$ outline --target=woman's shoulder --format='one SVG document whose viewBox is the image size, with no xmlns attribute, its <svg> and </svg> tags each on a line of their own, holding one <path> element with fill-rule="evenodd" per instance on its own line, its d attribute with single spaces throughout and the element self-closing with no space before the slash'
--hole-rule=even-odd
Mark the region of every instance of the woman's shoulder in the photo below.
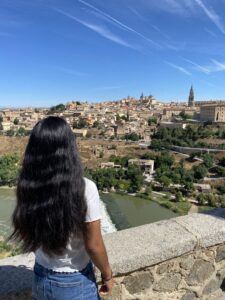
<svg viewBox="0 0 225 300">
<path fill-rule="evenodd" d="M 97 189 L 97 187 L 94 181 L 91 180 L 85 177 L 84 176 L 85 185 L 85 189 L 90 191 L 91 189 L 92 191 Z"/>
</svg>

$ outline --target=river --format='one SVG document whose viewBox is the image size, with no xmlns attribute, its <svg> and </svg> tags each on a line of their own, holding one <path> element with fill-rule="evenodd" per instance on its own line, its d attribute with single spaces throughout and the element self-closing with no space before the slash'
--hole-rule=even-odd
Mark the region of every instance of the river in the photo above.
<svg viewBox="0 0 225 300">
<path fill-rule="evenodd" d="M 102 230 L 103 234 L 123 229 L 141 225 L 177 216 L 178 215 L 152 201 L 147 200 L 127 195 L 123 196 L 113 193 L 107 194 L 101 194 L 100 206 L 102 218 Z M 11 232 L 11 217 L 15 204 L 15 189 L 4 189 L 0 188 L 0 236 L 5 237 Z"/>
</svg>

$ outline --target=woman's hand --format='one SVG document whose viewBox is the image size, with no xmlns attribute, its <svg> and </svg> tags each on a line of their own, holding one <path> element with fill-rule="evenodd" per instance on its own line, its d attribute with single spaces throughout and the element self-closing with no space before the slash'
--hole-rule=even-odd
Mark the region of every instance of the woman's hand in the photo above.
<svg viewBox="0 0 225 300">
<path fill-rule="evenodd" d="M 99 290 L 100 296 L 103 297 L 108 296 L 111 292 L 114 284 L 113 279 L 112 277 L 111 279 L 103 281 L 101 286 Z"/>
<path fill-rule="evenodd" d="M 99 290 L 101 297 L 107 296 L 111 291 L 113 286 L 112 270 L 111 269 L 108 260 L 108 258 L 103 240 L 102 238 L 101 231 L 100 220 L 95 220 L 97 221 L 90 222 L 85 224 L 84 233 L 84 239 L 85 247 L 92 261 L 96 267 L 100 270 L 102 277 L 102 284 Z"/>
</svg>

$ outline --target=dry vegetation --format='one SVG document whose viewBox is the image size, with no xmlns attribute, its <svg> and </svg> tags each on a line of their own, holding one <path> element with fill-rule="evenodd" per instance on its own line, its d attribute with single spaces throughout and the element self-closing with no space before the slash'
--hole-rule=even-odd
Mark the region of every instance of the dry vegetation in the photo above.
<svg viewBox="0 0 225 300">
<path fill-rule="evenodd" d="M 119 156 L 131 155 L 135 157 L 139 157 L 147 152 L 151 152 L 157 154 L 157 152 L 140 147 L 136 144 L 127 144 L 123 141 L 99 140 L 93 140 L 91 139 L 87 140 L 83 140 L 78 138 L 77 141 L 82 161 L 85 166 L 89 168 L 95 168 L 100 166 L 101 162 L 107 162 L 109 158 L 112 154 Z M 0 155 L 5 155 L 3 154 L 17 152 L 22 156 L 28 141 L 28 137 L 14 137 L 0 136 Z M 188 162 L 186 161 L 184 165 L 185 169 L 191 169 L 194 165 L 198 165 L 200 162 Z M 178 164 L 180 160 L 184 159 L 184 156 L 180 154 L 176 154 L 170 153 L 174 156 L 176 164 Z M 96 149 L 103 153 L 103 157 L 101 158 L 96 153 Z M 117 146 L 115 150 L 111 149 L 113 145 Z"/>
<path fill-rule="evenodd" d="M 124 156 L 130 154 L 135 156 L 139 156 L 145 153 L 147 149 L 143 149 L 138 146 L 134 144 L 125 144 L 125 142 L 117 141 L 93 140 L 82 140 L 78 138 L 77 140 L 78 146 L 82 160 L 85 166 L 92 168 L 99 166 L 101 162 L 105 162 L 108 161 L 109 156 L 113 154 L 120 156 Z M 3 155 L 7 153 L 12 153 L 17 152 L 22 157 L 23 154 L 28 141 L 28 137 L 14 137 L 0 136 L 0 155 Z M 103 157 L 99 159 L 99 155 L 95 153 L 98 148 L 100 152 L 103 151 Z M 116 145 L 116 150 L 111 149 L 112 145 Z"/>
<path fill-rule="evenodd" d="M 12 153 L 16 152 L 22 155 L 25 149 L 28 139 L 28 137 L 14 137 L 0 136 L 0 155 L 3 155 L 7 153 Z"/>
</svg>

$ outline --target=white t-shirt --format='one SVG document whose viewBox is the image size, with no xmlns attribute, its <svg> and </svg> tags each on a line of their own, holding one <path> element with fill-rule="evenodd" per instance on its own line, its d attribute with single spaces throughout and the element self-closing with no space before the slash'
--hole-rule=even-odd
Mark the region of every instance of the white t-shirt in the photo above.
<svg viewBox="0 0 225 300">
<path fill-rule="evenodd" d="M 67 248 L 62 256 L 55 255 L 51 257 L 43 251 L 41 247 L 36 250 L 35 252 L 36 262 L 48 269 L 53 270 L 57 272 L 73 272 L 81 270 L 85 268 L 90 259 L 84 245 L 83 237 L 72 236 L 67 246 Z M 99 194 L 95 183 L 87 178 L 84 178 L 85 182 L 85 196 L 87 203 L 87 209 L 86 218 L 85 222 L 90 222 L 101 219 L 100 209 L 99 204 Z"/>
</svg>

